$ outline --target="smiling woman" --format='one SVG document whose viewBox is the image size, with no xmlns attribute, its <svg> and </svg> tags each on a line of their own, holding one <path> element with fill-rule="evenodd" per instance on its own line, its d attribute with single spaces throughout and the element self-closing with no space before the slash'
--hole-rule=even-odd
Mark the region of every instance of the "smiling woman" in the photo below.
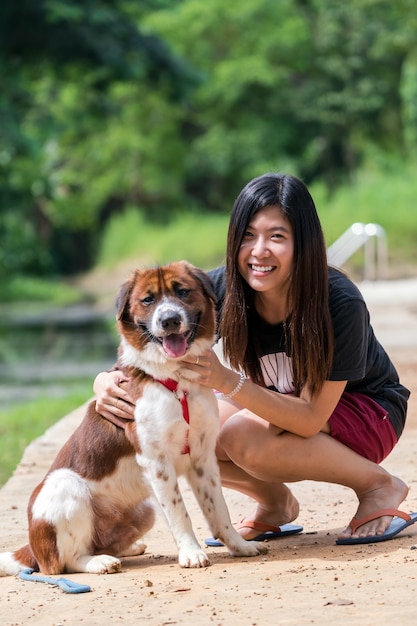
<svg viewBox="0 0 417 626">
<path fill-rule="evenodd" d="M 272 324 L 283 323 L 289 341 L 288 350 L 293 358 L 294 389 L 297 393 L 306 382 L 312 390 L 322 384 L 328 374 L 332 355 L 332 324 L 327 304 L 329 292 L 327 258 L 323 233 L 313 200 L 308 190 L 299 179 L 286 175 L 266 174 L 249 182 L 239 194 L 232 211 L 228 229 L 226 275 L 227 288 L 221 318 L 221 334 L 224 342 L 226 355 L 235 369 L 244 368 L 253 381 L 262 382 L 261 369 L 254 342 L 249 339 L 249 326 L 256 326 L 257 320 L 252 319 L 254 314 L 259 315 L 262 321 Z M 264 274 L 258 270 L 269 266 L 273 268 Z"/>
</svg>

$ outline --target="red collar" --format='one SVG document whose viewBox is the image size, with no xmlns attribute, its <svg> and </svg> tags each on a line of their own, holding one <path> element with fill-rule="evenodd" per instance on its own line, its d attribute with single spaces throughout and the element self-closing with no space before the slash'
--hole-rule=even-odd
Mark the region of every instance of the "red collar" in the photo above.
<svg viewBox="0 0 417 626">
<path fill-rule="evenodd" d="M 184 420 L 189 424 L 189 411 L 187 397 L 187 392 L 183 392 L 183 394 L 180 398 L 176 393 L 178 388 L 178 382 L 172 379 L 163 379 L 165 380 L 158 379 L 154 379 L 160 383 L 164 386 L 169 390 L 173 392 L 177 400 L 181 403 L 183 416 Z M 190 450 L 188 443 L 188 432 L 187 430 L 185 443 L 181 454 L 189 454 Z"/>
</svg>

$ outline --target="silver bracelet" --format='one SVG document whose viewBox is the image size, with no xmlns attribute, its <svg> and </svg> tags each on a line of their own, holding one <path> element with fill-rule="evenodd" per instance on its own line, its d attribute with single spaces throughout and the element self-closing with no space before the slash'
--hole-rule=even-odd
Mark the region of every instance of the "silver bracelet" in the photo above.
<svg viewBox="0 0 417 626">
<path fill-rule="evenodd" d="M 223 393 L 221 394 L 222 398 L 226 399 L 230 399 L 236 395 L 241 389 L 242 388 L 245 381 L 246 381 L 246 377 L 244 373 L 240 371 L 240 377 L 238 382 L 234 389 L 229 393 L 225 394 Z"/>
</svg>

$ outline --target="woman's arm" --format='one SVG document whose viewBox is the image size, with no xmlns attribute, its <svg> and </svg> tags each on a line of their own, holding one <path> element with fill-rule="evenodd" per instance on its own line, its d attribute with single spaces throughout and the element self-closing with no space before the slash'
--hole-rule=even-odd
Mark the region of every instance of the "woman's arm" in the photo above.
<svg viewBox="0 0 417 626">
<path fill-rule="evenodd" d="M 95 379 L 93 387 L 96 397 L 96 411 L 104 417 L 108 417 L 113 414 L 126 419 L 131 419 L 134 415 L 134 403 L 125 389 L 123 388 L 122 383 L 130 380 L 119 370 L 108 372 L 100 372 Z"/>
<path fill-rule="evenodd" d="M 345 388 L 347 381 L 326 381 L 320 393 L 312 397 L 305 389 L 299 398 L 289 394 L 281 394 L 262 387 L 247 379 L 234 396 L 233 400 L 243 407 L 251 411 L 280 429 L 291 432 L 303 437 L 311 437 L 322 431 L 328 432 L 327 423 L 337 404 Z M 240 378 L 239 374 L 222 364 L 212 350 L 206 352 L 199 360 L 198 365 L 183 361 L 187 368 L 199 374 L 199 382 L 205 386 L 211 387 L 225 394 L 230 394 L 238 385 Z"/>
</svg>

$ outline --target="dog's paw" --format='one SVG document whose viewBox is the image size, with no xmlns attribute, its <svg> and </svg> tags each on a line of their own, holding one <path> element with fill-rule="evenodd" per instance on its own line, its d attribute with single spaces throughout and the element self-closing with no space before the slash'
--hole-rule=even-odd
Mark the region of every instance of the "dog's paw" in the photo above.
<svg viewBox="0 0 417 626">
<path fill-rule="evenodd" d="M 191 550 L 187 550 L 183 549 L 185 550 L 180 550 L 179 555 L 178 561 L 180 566 L 184 568 L 198 568 L 207 567 L 210 565 L 210 561 L 204 551 L 200 549 Z"/>
<path fill-rule="evenodd" d="M 103 554 L 91 557 L 86 564 L 84 571 L 89 573 L 102 574 L 111 574 L 115 573 L 120 572 L 121 568 L 121 564 L 120 560 L 115 557 L 108 555 Z"/>
<path fill-rule="evenodd" d="M 228 545 L 228 550 L 231 555 L 235 557 L 239 557 L 243 556 L 250 557 L 257 556 L 268 552 L 268 548 L 266 544 L 261 542 L 249 541 L 244 540 L 238 542 L 238 544 L 233 543 Z"/>
<path fill-rule="evenodd" d="M 132 544 L 129 548 L 125 549 L 121 555 L 120 556 L 126 557 L 143 555 L 142 554 L 145 552 L 147 545 L 139 541 L 137 541 Z"/>
</svg>

